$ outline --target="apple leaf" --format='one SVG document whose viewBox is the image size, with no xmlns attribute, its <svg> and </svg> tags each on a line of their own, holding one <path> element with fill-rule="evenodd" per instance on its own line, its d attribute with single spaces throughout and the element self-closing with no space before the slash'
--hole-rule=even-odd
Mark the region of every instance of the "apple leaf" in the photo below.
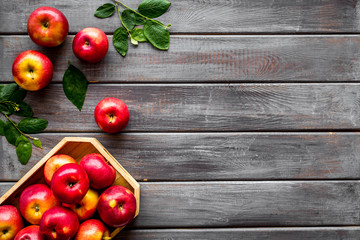
<svg viewBox="0 0 360 240">
<path fill-rule="evenodd" d="M 19 160 L 21 164 L 26 165 L 31 156 L 32 152 L 32 146 L 29 140 L 25 136 L 21 135 L 16 140 L 16 152 Z"/>
<path fill-rule="evenodd" d="M 7 115 L 11 115 L 11 113 L 7 105 L 5 104 L 1 104 L 0 102 L 0 112 Z"/>
<path fill-rule="evenodd" d="M 43 131 L 48 125 L 48 121 L 44 119 L 41 118 L 37 118 L 29 117 L 21 120 L 18 124 L 18 128 L 23 132 L 32 134 L 33 133 L 38 133 Z"/>
<path fill-rule="evenodd" d="M 0 91 L 0 101 L 6 101 L 10 99 L 10 98 L 13 94 L 18 88 L 18 85 L 15 83 L 10 83 L 12 84 L 3 85 L 1 86 Z"/>
<path fill-rule="evenodd" d="M 113 35 L 113 44 L 116 50 L 123 56 L 125 56 L 128 50 L 128 34 L 126 30 L 122 27 L 118 27 L 120 28 L 116 29 Z"/>
<path fill-rule="evenodd" d="M 122 21 L 126 28 L 128 28 L 130 30 L 134 28 L 136 19 L 135 14 L 135 13 L 130 10 L 126 9 L 127 10 L 124 10 L 121 14 Z"/>
<path fill-rule="evenodd" d="M 144 33 L 143 29 L 139 28 L 136 28 L 132 30 L 131 33 L 132 38 L 139 42 L 146 42 L 148 41 L 144 34 Z"/>
<path fill-rule="evenodd" d="M 137 14 L 135 16 L 135 25 L 143 25 L 146 21 L 146 19 L 141 16 Z"/>
<path fill-rule="evenodd" d="M 0 134 L 1 136 L 5 136 L 4 128 L 5 126 L 5 122 L 4 121 L 0 119 Z"/>
<path fill-rule="evenodd" d="M 40 140 L 38 139 L 34 139 L 32 142 L 34 146 L 35 146 L 42 149 L 42 144 Z"/>
<path fill-rule="evenodd" d="M 10 109 L 11 113 L 18 116 L 27 117 L 32 117 L 33 115 L 33 111 L 31 107 L 31 106 L 26 103 L 22 101 L 17 103 L 19 107 L 19 108 L 16 112 L 11 106 Z"/>
<path fill-rule="evenodd" d="M 22 136 L 12 123 L 8 120 L 7 120 L 4 126 L 4 133 L 6 138 L 9 143 L 15 146 L 16 146 L 15 144 L 18 137 Z"/>
<path fill-rule="evenodd" d="M 110 17 L 114 14 L 115 10 L 115 5 L 114 5 L 110 3 L 107 3 L 97 8 L 94 14 L 96 17 L 101 18 L 105 18 Z"/>
<path fill-rule="evenodd" d="M 77 68 L 71 64 L 70 64 L 63 77 L 63 89 L 66 96 L 77 108 L 78 108 L 80 112 L 82 108 L 84 103 L 88 85 L 88 82 L 84 74 Z"/>
<path fill-rule="evenodd" d="M 10 101 L 18 103 L 22 101 L 23 101 L 26 96 L 27 92 L 25 89 L 19 88 L 11 95 L 10 99 L 9 97 L 9 101 Z"/>
<path fill-rule="evenodd" d="M 144 25 L 144 34 L 145 36 L 153 46 L 161 50 L 167 50 L 169 46 L 170 40 L 170 36 L 169 32 L 164 26 L 157 23 L 153 21 L 147 21 Z"/>
<path fill-rule="evenodd" d="M 138 8 L 138 11 L 142 14 L 147 17 L 154 18 L 156 18 L 160 16 L 166 12 L 169 7 L 171 3 L 169 1 L 165 0 L 145 0 L 141 2 Z"/>
</svg>

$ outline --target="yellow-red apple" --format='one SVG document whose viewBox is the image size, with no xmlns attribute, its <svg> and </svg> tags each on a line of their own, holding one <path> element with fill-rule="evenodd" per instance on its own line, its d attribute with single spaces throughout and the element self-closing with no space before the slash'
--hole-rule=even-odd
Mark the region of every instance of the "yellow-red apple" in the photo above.
<svg viewBox="0 0 360 240">
<path fill-rule="evenodd" d="M 95 189 L 101 189 L 106 188 L 113 184 L 115 180 L 116 176 L 116 172 L 114 168 L 108 163 L 102 155 L 95 153 L 91 153 L 93 154 L 88 154 L 84 156 L 81 160 L 79 164 L 86 172 L 89 178 L 90 182 L 90 186 Z"/>
<path fill-rule="evenodd" d="M 79 226 L 79 222 L 78 218 L 74 212 L 67 208 L 60 206 L 56 206 L 51 208 L 45 212 L 41 220 L 40 225 L 40 231 L 44 238 L 50 240 L 69 240 L 73 238 L 78 230 Z"/>
<path fill-rule="evenodd" d="M 107 36 L 103 31 L 97 28 L 92 27 L 83 29 L 76 34 L 73 40 L 72 47 L 74 53 L 76 57 L 84 61 L 92 63 L 96 63 L 102 60 L 105 56 L 107 54 L 109 45 Z"/>
<path fill-rule="evenodd" d="M 95 190 L 89 189 L 85 196 L 84 197 L 79 203 L 72 204 L 68 204 L 64 203 L 62 205 L 71 209 L 78 217 L 80 221 L 83 221 L 89 219 L 93 216 L 96 211 L 97 206 L 99 197 L 99 195 Z"/>
<path fill-rule="evenodd" d="M 18 211 L 16 207 L 9 205 L 4 205 L 0 206 L 0 239 L 3 240 L 13 240 L 18 232 L 22 229 L 24 225 L 23 222 L 22 218 L 19 211 Z"/>
<path fill-rule="evenodd" d="M 45 6 L 35 9 L 30 15 L 28 19 L 27 26 L 27 30 L 30 37 L 35 43 L 41 46 L 48 47 L 55 47 L 63 43 L 67 36 L 68 35 L 69 27 L 68 21 L 62 12 L 54 8 Z"/>
<path fill-rule="evenodd" d="M 101 221 L 96 219 L 90 219 L 80 224 L 77 235 L 76 234 L 75 240 L 85 240 L 83 239 L 90 240 L 98 240 L 111 239 L 110 237 L 110 233 L 109 231 Z"/>
<path fill-rule="evenodd" d="M 22 230 L 17 233 L 14 240 L 44 240 L 43 236 L 42 235 L 40 232 L 40 227 L 37 225 L 32 225 L 27 227 L 22 229 Z"/>
<path fill-rule="evenodd" d="M 119 99 L 113 97 L 109 97 L 104 99 L 99 102 L 95 108 L 94 114 L 96 122 L 100 129 L 108 133 L 116 133 L 120 131 L 127 126 L 129 119 L 129 112 L 127 107 L 125 103 Z"/>
<path fill-rule="evenodd" d="M 62 154 L 57 154 L 48 159 L 44 167 L 44 176 L 45 180 L 48 185 L 51 185 L 51 180 L 53 175 L 57 169 L 66 164 L 71 163 L 77 163 L 75 159 L 68 155 Z"/>
<path fill-rule="evenodd" d="M 85 171 L 78 164 L 70 163 L 62 166 L 55 172 L 52 178 L 51 183 L 51 189 L 55 197 L 62 202 L 70 204 L 77 203 L 81 201 L 81 200 L 86 194 L 89 188 L 89 179 Z"/>
<path fill-rule="evenodd" d="M 60 204 L 59 200 L 55 198 L 52 192 L 48 186 L 44 184 L 34 184 L 24 189 L 21 194 L 19 200 L 19 208 L 22 215 L 29 223 L 38 225 L 44 212 L 51 208 Z"/>
<path fill-rule="evenodd" d="M 136 199 L 133 193 L 128 189 L 122 186 L 115 185 L 106 189 L 100 196 L 97 208 L 100 217 L 103 222 L 110 226 L 115 227 L 121 227 L 126 225 L 134 218 L 136 210 Z"/>
<path fill-rule="evenodd" d="M 47 86 L 51 82 L 53 75 L 53 65 L 49 58 L 43 54 L 39 52 L 32 50 L 28 50 L 19 54 L 15 59 L 12 66 L 12 71 L 13 77 L 15 81 L 20 87 L 30 91 L 37 91 Z"/>
</svg>

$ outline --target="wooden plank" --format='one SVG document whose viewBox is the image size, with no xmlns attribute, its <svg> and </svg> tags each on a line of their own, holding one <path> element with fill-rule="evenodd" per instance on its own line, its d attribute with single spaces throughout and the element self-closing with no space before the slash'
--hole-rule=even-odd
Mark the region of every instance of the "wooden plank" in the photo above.
<svg viewBox="0 0 360 240">
<path fill-rule="evenodd" d="M 359 84 L 218 84 L 168 84 L 164 85 L 158 84 L 121 84 L 117 85 L 107 84 L 93 84 L 89 86 L 83 109 L 80 113 L 66 98 L 60 84 L 53 84 L 43 91 L 29 93 L 26 100 L 33 108 L 35 116 L 47 119 L 50 123 L 46 131 L 59 132 L 101 132 L 94 120 L 94 109 L 98 102 L 106 97 L 115 97 L 123 100 L 128 106 L 130 113 L 130 123 L 124 131 L 155 131 L 159 132 L 178 131 L 222 131 L 299 130 L 360 129 Z"/>
<path fill-rule="evenodd" d="M 144 133 L 129 133 L 114 135 L 87 133 L 75 135 L 82 137 L 96 137 L 105 147 L 124 167 L 136 179 L 140 181 L 170 181 L 179 180 L 183 181 L 200 180 L 250 180 L 255 179 L 259 180 L 290 179 L 360 179 L 360 173 L 360 141 L 358 133 Z M 34 148 L 30 162 L 23 167 L 16 158 L 15 147 L 11 145 L 2 137 L 0 143 L 0 159 L 1 164 L 0 173 L 0 180 L 11 181 L 19 180 L 30 169 L 63 138 L 70 134 L 41 134 L 37 135 L 43 143 L 44 149 Z"/>
<path fill-rule="evenodd" d="M 69 60 L 84 72 L 90 82 L 108 82 L 112 83 L 135 82 L 141 83 L 148 82 L 248 82 L 299 82 L 358 81 L 360 77 L 360 35 L 329 35 L 325 36 L 311 35 L 295 36 L 291 35 L 277 36 L 253 36 L 172 36 L 170 49 L 166 51 L 158 51 L 146 43 L 137 47 L 131 46 L 126 57 L 121 57 L 111 44 L 108 53 L 104 60 L 97 64 L 90 64 L 79 61 L 73 53 L 71 45 L 73 36 L 68 37 L 64 45 L 57 48 L 44 48 L 37 46 L 26 36 L 0 36 L 0 82 L 13 82 L 11 75 L 11 69 L 13 61 L 20 52 L 29 49 L 37 50 L 44 53 L 52 60 L 55 70 L 53 82 L 61 82 Z M 109 36 L 110 43 L 113 36 Z"/>
<path fill-rule="evenodd" d="M 269 1 L 265 0 L 236 0 L 227 1 L 223 0 L 203 1 L 183 0 L 179 1 L 173 1 L 169 11 L 158 19 L 166 24 L 172 23 L 171 33 L 209 33 L 274 32 L 284 32 L 288 33 L 301 32 L 360 32 L 359 18 L 360 4 L 354 0 L 323 0 L 319 1 L 307 0 L 290 1 L 286 0 Z M 97 27 L 107 32 L 112 32 L 121 25 L 117 15 L 103 20 L 95 18 L 93 14 L 98 6 L 112 1 L 106 0 L 89 0 L 86 5 L 80 0 L 71 1 L 66 3 L 60 0 L 55 0 L 50 3 L 43 1 L 2 0 L 0 10 L 0 33 L 25 33 L 27 20 L 31 12 L 40 6 L 49 5 L 62 11 L 68 19 L 71 32 L 76 32 L 85 27 L 92 26 Z M 141 1 L 123 0 L 125 4 L 135 9 Z"/>
<path fill-rule="evenodd" d="M 182 182 L 168 183 L 164 182 L 154 183 L 141 183 L 141 209 L 138 217 L 128 226 L 132 228 L 176 228 L 189 227 L 193 228 L 202 227 L 234 227 L 259 226 L 266 227 L 289 226 L 331 226 L 360 225 L 360 181 L 271 181 L 267 182 L 257 181 L 249 182 Z M 12 185 L 3 182 L 0 186 L 0 195 Z"/>
<path fill-rule="evenodd" d="M 126 239 L 138 240 L 149 239 L 168 239 L 177 240 L 186 239 L 190 240 L 194 239 L 199 240 L 218 240 L 220 235 L 222 239 L 237 239 L 256 240 L 260 239 L 281 240 L 305 240 L 303 239 L 312 240 L 358 240 L 360 235 L 360 227 L 301 227 L 296 228 L 227 228 L 213 229 L 209 228 L 203 229 L 157 229 L 135 230 L 129 230 L 127 229 L 119 233 L 115 239 L 121 240 Z"/>
</svg>

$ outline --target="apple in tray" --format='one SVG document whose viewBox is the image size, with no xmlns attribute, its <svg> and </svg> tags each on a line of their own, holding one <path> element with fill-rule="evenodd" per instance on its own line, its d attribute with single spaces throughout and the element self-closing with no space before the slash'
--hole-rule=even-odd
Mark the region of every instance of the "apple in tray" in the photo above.
<svg viewBox="0 0 360 240">
<path fill-rule="evenodd" d="M 64 203 L 70 204 L 77 203 L 81 201 L 88 191 L 89 187 L 89 179 L 85 171 L 78 164 L 70 163 L 62 166 L 55 172 L 52 178 L 51 183 L 51 189 L 55 197 Z"/>
<path fill-rule="evenodd" d="M 17 209 L 17 208 L 11 205 L 1 205 L 0 208 L 0 239 L 3 240 L 10 240 L 14 239 L 17 233 L 23 228 L 24 224 L 20 213 Z"/>
</svg>

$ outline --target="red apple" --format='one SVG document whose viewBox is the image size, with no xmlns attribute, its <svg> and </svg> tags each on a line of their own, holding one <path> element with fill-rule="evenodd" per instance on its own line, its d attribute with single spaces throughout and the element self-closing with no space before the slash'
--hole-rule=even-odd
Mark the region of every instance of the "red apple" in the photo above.
<svg viewBox="0 0 360 240">
<path fill-rule="evenodd" d="M 48 186 L 44 184 L 35 184 L 28 187 L 24 190 L 22 192 L 19 199 L 19 208 L 22 215 L 29 223 L 38 225 L 44 212 L 51 208 L 60 204 L 61 203 L 57 200 Z"/>
<path fill-rule="evenodd" d="M 45 212 L 41 220 L 40 225 L 40 231 L 44 238 L 50 240 L 69 240 L 73 238 L 76 234 L 78 230 L 79 226 L 79 222 L 78 218 L 74 212 L 69 209 L 59 206 L 55 206 Z"/>
<path fill-rule="evenodd" d="M 127 126 L 129 119 L 129 112 L 127 107 L 125 103 L 117 98 L 110 97 L 102 100 L 98 103 L 96 107 L 94 112 L 95 120 L 100 129 L 106 132 L 111 133 L 115 133 L 120 131 Z"/>
<path fill-rule="evenodd" d="M 121 227 L 126 225 L 134 218 L 136 210 L 136 199 L 133 193 L 128 189 L 122 186 L 114 185 L 105 190 L 100 196 L 97 208 L 100 217 L 104 222 L 110 226 L 115 227 Z"/>
<path fill-rule="evenodd" d="M 80 202 L 81 200 L 86 194 L 89 188 L 89 180 L 87 174 L 78 164 L 70 163 L 62 166 L 54 173 L 51 183 L 51 189 L 55 197 L 62 202 L 70 204 Z"/>
<path fill-rule="evenodd" d="M 92 217 L 96 211 L 97 203 L 98 203 L 99 195 L 95 190 L 89 189 L 84 198 L 78 203 L 73 204 L 69 204 L 63 203 L 63 206 L 70 208 L 78 217 L 80 221 L 83 221 Z"/>
<path fill-rule="evenodd" d="M 33 91 L 37 91 L 47 86 L 51 82 L 53 75 L 53 67 L 52 63 L 48 57 L 41 53 L 33 50 L 28 50 L 19 54 L 15 59 L 12 66 L 12 71 L 13 77 L 15 81 L 18 85 L 26 90 Z"/>
<path fill-rule="evenodd" d="M 40 227 L 37 225 L 32 225 L 27 227 L 22 229 L 22 230 L 18 232 L 15 238 L 15 240 L 44 240 L 44 239 L 40 232 Z"/>
<path fill-rule="evenodd" d="M 102 155 L 95 153 L 91 153 L 93 154 L 88 154 L 84 156 L 81 160 L 79 164 L 86 172 L 89 178 L 91 188 L 98 189 L 106 188 L 113 184 L 115 180 L 116 176 L 116 172 L 114 168 L 108 163 Z"/>
<path fill-rule="evenodd" d="M 110 237 L 110 233 L 109 231 L 101 221 L 96 219 L 89 219 L 81 224 L 78 231 L 77 236 L 76 234 L 75 240 L 85 240 L 83 239 L 90 240 L 96 240 L 111 239 Z"/>
<path fill-rule="evenodd" d="M 9 205 L 4 205 L 0 206 L 0 239 L 3 240 L 13 240 L 18 232 L 22 229 L 24 225 L 23 222 L 22 218 L 19 211 L 18 211 L 16 207 Z"/>
<path fill-rule="evenodd" d="M 46 162 L 46 163 L 44 167 L 44 174 L 45 180 L 48 185 L 51 185 L 51 180 L 53 175 L 57 169 L 66 164 L 71 163 L 77 163 L 75 159 L 68 155 L 62 154 L 58 154 L 53 156 Z"/>
<path fill-rule="evenodd" d="M 55 47 L 63 43 L 66 38 L 68 34 L 69 29 L 69 25 L 67 20 L 63 13 L 56 9 L 51 7 L 40 7 L 35 10 L 30 14 L 27 25 L 27 30 L 30 37 L 35 43 L 41 46 L 48 47 Z"/>
<path fill-rule="evenodd" d="M 72 47 L 74 53 L 76 57 L 84 61 L 92 63 L 96 63 L 100 61 L 104 58 L 107 53 L 109 45 L 107 36 L 103 31 L 97 28 L 90 27 L 92 28 L 86 28 L 77 33 L 73 40 Z"/>
</svg>

